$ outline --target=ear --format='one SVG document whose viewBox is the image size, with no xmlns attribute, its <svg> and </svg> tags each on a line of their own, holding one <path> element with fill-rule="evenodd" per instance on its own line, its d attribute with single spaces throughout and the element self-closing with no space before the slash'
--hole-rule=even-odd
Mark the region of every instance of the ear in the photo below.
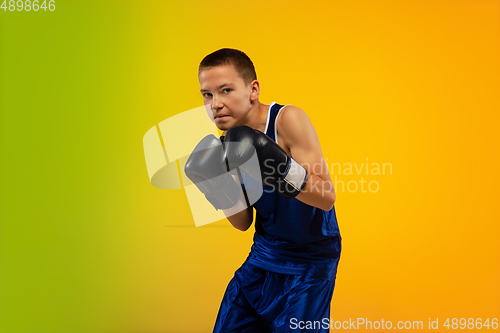
<svg viewBox="0 0 500 333">
<path fill-rule="evenodd" d="M 258 100 L 260 93 L 260 84 L 258 80 L 253 80 L 250 84 L 251 89 L 251 93 L 250 98 L 251 102 Z"/>
</svg>

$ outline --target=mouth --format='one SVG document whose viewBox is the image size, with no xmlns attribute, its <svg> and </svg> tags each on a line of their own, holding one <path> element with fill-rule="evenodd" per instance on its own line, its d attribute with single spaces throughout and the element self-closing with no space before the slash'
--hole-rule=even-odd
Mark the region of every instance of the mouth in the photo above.
<svg viewBox="0 0 500 333">
<path fill-rule="evenodd" d="M 217 115 L 213 118 L 218 119 L 225 119 L 229 117 L 230 116 L 226 115 L 220 114 L 221 115 Z"/>
</svg>

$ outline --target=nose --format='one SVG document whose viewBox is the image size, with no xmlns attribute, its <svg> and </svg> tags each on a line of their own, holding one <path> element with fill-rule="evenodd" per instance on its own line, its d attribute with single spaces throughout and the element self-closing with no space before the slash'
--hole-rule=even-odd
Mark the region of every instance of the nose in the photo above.
<svg viewBox="0 0 500 333">
<path fill-rule="evenodd" d="M 212 99 L 212 109 L 217 110 L 221 109 L 223 107 L 222 103 L 221 98 L 214 94 L 213 98 Z"/>
</svg>

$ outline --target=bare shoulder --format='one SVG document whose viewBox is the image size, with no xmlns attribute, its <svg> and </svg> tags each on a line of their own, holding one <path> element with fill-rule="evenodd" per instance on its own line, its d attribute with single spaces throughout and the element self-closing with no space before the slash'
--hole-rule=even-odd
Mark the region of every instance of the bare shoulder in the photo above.
<svg viewBox="0 0 500 333">
<path fill-rule="evenodd" d="M 293 123 L 299 123 L 299 124 L 304 121 L 310 122 L 309 118 L 304 110 L 296 106 L 292 105 L 287 105 L 282 109 L 279 117 L 278 118 L 278 122 L 282 123 L 282 125 L 292 125 L 293 127 Z"/>
<path fill-rule="evenodd" d="M 304 138 L 308 138 L 316 141 L 317 137 L 316 132 L 308 116 L 304 110 L 296 106 L 288 105 L 282 109 L 277 121 L 277 131 L 284 144 L 288 147 L 298 144 L 300 142 L 304 142 Z"/>
</svg>

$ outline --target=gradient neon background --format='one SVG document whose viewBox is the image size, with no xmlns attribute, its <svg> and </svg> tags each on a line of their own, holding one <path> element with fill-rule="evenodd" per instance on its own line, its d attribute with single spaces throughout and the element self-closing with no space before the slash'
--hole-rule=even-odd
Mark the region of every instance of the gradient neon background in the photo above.
<svg viewBox="0 0 500 333">
<path fill-rule="evenodd" d="M 306 111 L 315 125 L 328 163 L 392 163 L 392 175 L 363 176 L 380 184 L 378 193 L 337 192 L 336 208 L 343 239 L 343 249 L 332 306 L 331 319 L 418 320 L 457 318 L 500 318 L 500 234 L 499 217 L 500 3 L 496 1 L 339 1 L 325 2 L 283 1 L 267 2 L 189 1 L 181 2 L 139 1 L 56 1 L 55 12 L 0 12 L 0 333 L 83 332 L 210 332 L 227 283 L 249 253 L 254 227 L 244 233 L 230 227 L 226 220 L 195 229 L 184 190 L 159 190 L 149 184 L 141 139 L 148 129 L 168 117 L 202 105 L 197 78 L 197 64 L 207 54 L 221 47 L 241 48 L 253 59 L 262 88 L 261 101 L 297 105 Z M 362 175 L 340 175 L 339 181 L 359 181 Z"/>
</svg>

